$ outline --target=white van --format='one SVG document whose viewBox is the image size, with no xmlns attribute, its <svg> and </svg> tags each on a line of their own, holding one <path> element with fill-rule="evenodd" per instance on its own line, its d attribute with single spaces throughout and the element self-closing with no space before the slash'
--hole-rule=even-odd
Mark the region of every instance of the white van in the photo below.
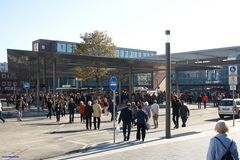
<svg viewBox="0 0 240 160">
<path fill-rule="evenodd" d="M 237 118 L 240 118 L 240 99 L 234 99 L 234 101 L 233 103 L 233 99 L 222 99 L 220 102 L 218 109 L 218 113 L 220 118 L 223 119 L 225 115 L 226 116 L 233 116 L 233 112 L 234 114 Z"/>
</svg>

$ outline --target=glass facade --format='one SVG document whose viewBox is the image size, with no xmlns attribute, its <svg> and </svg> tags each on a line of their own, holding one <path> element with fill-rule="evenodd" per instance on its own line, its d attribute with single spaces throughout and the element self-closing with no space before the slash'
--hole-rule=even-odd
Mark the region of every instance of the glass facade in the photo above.
<svg viewBox="0 0 240 160">
<path fill-rule="evenodd" d="M 117 47 L 116 50 L 116 57 L 123 58 L 138 58 L 151 56 L 155 56 L 157 53 L 154 51 L 141 50 L 133 49 L 123 48 Z"/>
<path fill-rule="evenodd" d="M 193 71 L 179 71 L 178 74 L 178 78 L 180 91 L 192 91 L 190 90 L 200 91 L 207 90 L 215 88 L 224 88 L 225 90 L 229 90 L 228 74 L 228 66 L 224 66 L 220 69 L 211 70 Z M 174 71 L 172 71 L 171 79 L 173 86 L 174 87 L 175 87 L 176 81 L 176 72 Z M 240 73 L 239 68 L 238 70 L 238 76 Z M 238 68 L 240 67 L 239 65 Z M 239 77 L 238 80 L 239 82 Z"/>
<path fill-rule="evenodd" d="M 77 43 L 70 42 L 64 41 L 57 41 L 45 40 L 39 39 L 41 40 L 34 41 L 33 44 L 33 50 L 38 51 L 39 48 L 36 48 L 36 43 L 38 47 L 44 45 L 44 50 L 64 54 L 71 54 L 75 53 Z M 135 49 L 116 47 L 116 55 L 114 55 L 118 58 L 140 58 L 150 56 L 154 56 L 158 53 L 156 51 L 152 51 Z M 137 73 L 139 74 L 134 74 L 133 79 L 135 87 L 136 86 L 148 86 L 148 87 L 152 86 L 152 73 Z M 58 87 L 61 87 L 62 85 L 69 84 L 72 86 L 76 86 L 79 82 L 76 82 L 76 84 L 73 83 L 73 79 L 76 77 L 72 78 L 68 77 L 70 78 L 64 77 L 66 78 L 61 78 L 57 81 Z M 88 80 L 90 81 L 83 82 L 82 85 L 86 87 L 87 86 L 91 87 L 90 86 L 94 87 L 95 85 L 95 81 L 93 80 Z M 106 80 L 106 84 L 107 86 L 108 84 L 108 80 Z M 103 86 L 105 82 L 105 81 L 103 82 Z M 128 85 L 128 81 L 127 84 L 125 85 Z"/>
<path fill-rule="evenodd" d="M 134 75 L 134 86 L 151 86 L 152 84 L 152 74 L 150 73 L 137 73 L 135 74 Z"/>
</svg>

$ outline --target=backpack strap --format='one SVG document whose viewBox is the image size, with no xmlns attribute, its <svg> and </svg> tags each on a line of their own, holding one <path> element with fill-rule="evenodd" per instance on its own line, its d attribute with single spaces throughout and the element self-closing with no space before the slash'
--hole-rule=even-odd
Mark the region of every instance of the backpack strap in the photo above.
<svg viewBox="0 0 240 160">
<path fill-rule="evenodd" d="M 223 143 L 218 137 L 215 137 L 222 145 L 227 151 L 229 151 L 233 143 L 233 139 L 231 142 L 230 146 L 229 146 L 227 150 L 227 148 Z"/>
<path fill-rule="evenodd" d="M 233 143 L 233 140 L 232 140 L 230 145 L 228 149 L 229 151 Z"/>
</svg>

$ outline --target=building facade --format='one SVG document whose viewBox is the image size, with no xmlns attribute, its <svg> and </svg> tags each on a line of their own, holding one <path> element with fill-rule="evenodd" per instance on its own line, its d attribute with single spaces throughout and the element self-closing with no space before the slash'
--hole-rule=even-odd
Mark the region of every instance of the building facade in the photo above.
<svg viewBox="0 0 240 160">
<path fill-rule="evenodd" d="M 16 93 L 16 91 L 20 86 L 19 87 L 20 83 L 19 80 L 17 78 L 14 74 L 11 74 L 7 72 L 0 72 L 0 97 L 5 96 L 8 94 L 12 94 Z"/>
<path fill-rule="evenodd" d="M 228 92 L 230 91 L 229 80 L 228 66 L 222 66 L 221 69 L 208 70 L 190 71 L 180 71 L 177 73 L 174 71 L 172 71 L 172 78 L 173 90 L 176 90 L 176 74 L 178 74 L 178 83 L 180 92 L 184 92 L 188 91 L 192 93 L 198 94 L 203 93 L 208 93 L 217 94 L 221 92 Z M 238 65 L 238 76 L 240 72 L 240 70 L 239 72 L 240 66 Z M 238 92 L 239 88 L 237 84 L 237 90 Z M 238 85 L 240 82 L 238 77 Z"/>
<path fill-rule="evenodd" d="M 75 54 L 76 47 L 78 43 L 72 42 L 53 40 L 39 39 L 32 42 L 32 50 L 38 52 L 42 51 L 47 52 L 53 52 L 61 54 Z M 158 52 L 154 51 L 145 50 L 137 49 L 126 48 L 120 47 L 116 47 L 115 57 L 118 58 L 142 58 L 152 56 L 156 56 Z M 95 86 L 95 80 L 81 81 L 76 80 L 76 77 L 65 77 L 63 78 L 57 78 L 56 82 L 57 86 L 57 88 L 60 88 L 64 86 L 68 86 L 80 88 L 85 87 L 90 87 L 94 88 Z M 151 73 L 137 73 L 133 75 L 133 80 L 134 86 L 143 86 L 147 87 L 152 88 L 153 84 L 152 83 L 153 74 Z M 100 85 L 104 87 L 109 86 L 108 81 L 109 80 L 102 80 Z M 127 82 L 123 84 L 123 86 L 128 84 L 128 80 L 125 81 Z"/>
<path fill-rule="evenodd" d="M 72 42 L 61 41 L 51 40 L 40 39 L 32 42 L 32 50 L 35 51 L 45 51 L 67 54 L 74 54 L 78 43 Z M 158 52 L 154 51 L 145 50 L 126 48 L 120 47 L 116 47 L 116 52 L 115 57 L 122 58 L 139 58 L 152 56 L 156 56 Z"/>
</svg>

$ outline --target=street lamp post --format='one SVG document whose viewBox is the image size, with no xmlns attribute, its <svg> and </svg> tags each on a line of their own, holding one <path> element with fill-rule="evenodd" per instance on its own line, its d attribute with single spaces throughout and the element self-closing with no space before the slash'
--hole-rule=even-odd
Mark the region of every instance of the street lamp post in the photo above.
<svg viewBox="0 0 240 160">
<path fill-rule="evenodd" d="M 171 118 L 170 110 L 171 94 L 170 92 L 171 88 L 171 66 L 170 62 L 171 64 L 170 53 L 170 44 L 169 40 L 170 34 L 170 30 L 166 30 L 165 33 L 167 37 L 167 41 L 165 45 L 166 57 L 166 138 L 171 138 L 171 120 L 170 122 Z"/>
</svg>

